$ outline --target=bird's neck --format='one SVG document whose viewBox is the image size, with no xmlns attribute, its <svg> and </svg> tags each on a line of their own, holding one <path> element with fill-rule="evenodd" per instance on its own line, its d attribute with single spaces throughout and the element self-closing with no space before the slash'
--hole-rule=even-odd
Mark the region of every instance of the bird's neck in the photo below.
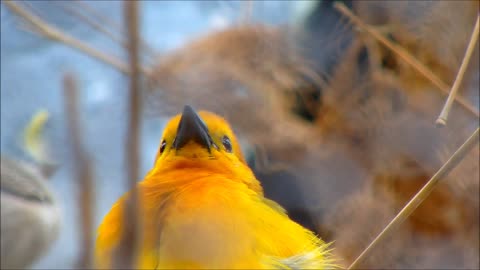
<svg viewBox="0 0 480 270">
<path fill-rule="evenodd" d="M 179 186 L 188 185 L 198 181 L 205 181 L 205 179 L 210 179 L 207 181 L 217 181 L 214 179 L 222 179 L 222 181 L 230 181 L 233 183 L 243 183 L 247 188 L 251 189 L 260 194 L 263 194 L 263 190 L 259 182 L 255 177 L 253 173 L 247 166 L 242 163 L 238 163 L 233 166 L 230 163 L 224 164 L 218 161 L 206 160 L 198 161 L 200 160 L 178 160 L 180 161 L 167 162 L 152 169 L 147 175 L 145 179 L 146 182 L 168 183 L 174 186 Z"/>
</svg>

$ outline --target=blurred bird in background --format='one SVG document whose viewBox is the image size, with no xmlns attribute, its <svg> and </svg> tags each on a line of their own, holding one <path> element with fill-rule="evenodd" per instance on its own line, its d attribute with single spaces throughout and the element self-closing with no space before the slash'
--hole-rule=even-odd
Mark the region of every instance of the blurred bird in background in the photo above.
<svg viewBox="0 0 480 270">
<path fill-rule="evenodd" d="M 263 168 L 252 166 L 263 186 L 266 195 L 280 203 L 295 220 L 319 233 L 322 238 L 335 242 L 335 252 L 347 265 L 354 260 L 368 244 L 447 159 L 477 125 L 479 119 L 458 105 L 452 110 L 452 122 L 440 132 L 433 124 L 442 107 L 445 98 L 437 88 L 392 52 L 367 37 L 365 33 L 358 33 L 334 7 L 334 1 L 320 1 L 310 7 L 308 14 L 293 28 L 252 25 L 234 27 L 202 37 L 171 53 L 164 55 L 153 69 L 151 87 L 168 106 L 161 106 L 161 112 L 182 106 L 182 101 L 225 115 L 237 131 L 248 143 L 260 146 L 261 152 L 253 152 L 253 159 L 266 159 Z M 447 177 L 383 248 L 379 248 L 362 266 L 367 268 L 454 267 L 474 268 L 479 266 L 478 256 L 472 255 L 479 252 L 478 189 L 478 148 L 465 158 L 462 166 Z M 453 2 L 343 1 L 364 19 L 371 12 L 370 20 L 382 17 L 375 27 L 387 26 L 392 41 L 404 47 L 451 85 L 459 66 L 477 15 L 478 1 Z M 478 98 L 478 63 L 472 62 L 465 78 L 462 95 Z M 418 46 L 411 48 L 405 40 L 414 40 Z M 445 36 L 452 36 L 453 42 L 445 42 Z M 424 14 L 415 20 L 410 20 L 419 12 Z M 298 190 L 294 195 L 287 190 Z M 389 12 L 376 12 L 386 8 Z M 453 17 L 442 17 L 448 13 Z"/>
<path fill-rule="evenodd" d="M 324 269 L 334 267 L 325 243 L 308 230 L 288 218 L 283 208 L 276 203 L 264 197 L 262 187 L 247 165 L 235 136 L 226 121 L 217 115 L 203 111 L 198 114 L 189 106 L 185 106 L 182 114 L 172 118 L 165 128 L 154 167 L 138 185 L 140 196 L 140 220 L 142 234 L 139 250 L 137 268 L 159 268 L 178 269 L 193 268 L 210 269 L 217 268 L 230 269 L 234 268 L 251 269 Z M 100 268 L 110 268 L 114 262 L 115 249 L 119 246 L 125 220 L 122 214 L 126 201 L 125 196 L 117 202 L 106 216 L 99 228 L 96 246 L 96 257 Z"/>
<path fill-rule="evenodd" d="M 56 239 L 58 235 L 60 227 L 60 210 L 46 182 L 39 169 L 28 163 L 12 159 L 2 155 L 1 160 L 1 246 L 1 269 L 22 269 L 29 268 L 38 259 L 47 252 L 52 244 Z"/>
<path fill-rule="evenodd" d="M 54 164 L 47 151 L 47 143 L 41 134 L 48 119 L 48 111 L 42 110 L 33 116 L 25 128 L 23 135 L 23 149 L 36 163 L 31 163 L 13 158 L 5 155 L 1 155 L 1 169 L 0 174 L 1 186 L 0 190 L 1 196 L 1 269 L 23 269 L 31 267 L 41 256 L 45 255 L 58 236 L 61 225 L 61 214 L 59 206 L 47 182 L 47 178 L 54 172 Z"/>
</svg>

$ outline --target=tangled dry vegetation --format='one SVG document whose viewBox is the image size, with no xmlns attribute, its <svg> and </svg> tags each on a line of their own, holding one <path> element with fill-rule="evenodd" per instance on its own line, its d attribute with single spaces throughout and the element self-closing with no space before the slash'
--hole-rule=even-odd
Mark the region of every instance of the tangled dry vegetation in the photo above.
<svg viewBox="0 0 480 270">
<path fill-rule="evenodd" d="M 456 104 L 447 127 L 440 130 L 433 125 L 444 103 L 445 97 L 439 89 L 391 51 L 363 32 L 353 34 L 351 44 L 342 52 L 327 77 L 324 70 L 317 70 L 308 55 L 309 49 L 322 50 L 322 46 L 296 42 L 295 35 L 308 35 L 285 29 L 256 25 L 213 33 L 163 57 L 154 68 L 152 86 L 161 95 L 160 99 L 178 111 L 185 102 L 223 114 L 249 142 L 260 145 L 268 158 L 268 165 L 257 169 L 267 193 L 282 203 L 296 219 L 315 229 L 326 240 L 335 242 L 336 253 L 349 264 L 430 178 L 476 127 L 479 116 Z M 478 148 L 466 157 L 458 168 L 441 181 L 429 197 L 382 247 L 377 248 L 362 266 L 368 268 L 478 268 L 478 235 L 479 191 Z M 444 3 L 433 5 L 423 21 L 409 22 L 404 19 L 415 7 L 397 7 L 401 4 L 358 2 L 355 7 L 361 17 L 371 19 L 384 15 L 377 27 L 388 26 L 390 40 L 401 46 L 449 85 L 453 84 L 477 15 L 478 3 L 472 2 L 456 6 L 451 18 L 444 18 L 440 11 L 451 7 Z M 461 95 L 470 96 L 478 92 L 478 61 L 471 61 Z M 289 199 L 291 186 L 295 186 L 302 199 Z M 278 164 L 284 165 L 272 171 L 267 166 Z M 375 11 L 380 7 L 397 14 Z"/>
<path fill-rule="evenodd" d="M 429 78 L 396 52 L 378 40 L 346 14 L 333 7 L 333 1 L 322 1 L 304 23 L 296 27 L 275 27 L 258 24 L 242 25 L 211 33 L 159 58 L 147 71 L 149 109 L 164 115 L 178 113 L 185 104 L 219 113 L 225 116 L 246 143 L 246 153 L 268 196 L 282 204 L 294 219 L 317 232 L 325 241 L 334 241 L 335 253 L 347 267 L 478 127 L 478 107 L 470 105 L 472 100 L 478 100 L 479 49 L 477 43 L 458 95 L 464 104 L 455 103 L 450 113 L 448 125 L 440 129 L 435 126 L 435 121 L 446 100 L 445 85 L 450 89 L 456 77 L 478 15 L 478 1 L 449 2 L 357 1 L 350 7 L 359 20 L 422 64 L 434 77 Z M 361 268 L 469 268 L 479 268 L 479 149 L 475 146 L 454 170 L 441 180 L 429 196 L 393 234 L 369 254 Z"/>
</svg>

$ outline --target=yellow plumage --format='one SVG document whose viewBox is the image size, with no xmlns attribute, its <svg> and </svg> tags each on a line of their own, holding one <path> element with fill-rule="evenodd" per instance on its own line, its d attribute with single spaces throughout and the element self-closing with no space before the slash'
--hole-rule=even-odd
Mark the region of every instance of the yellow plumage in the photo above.
<svg viewBox="0 0 480 270">
<path fill-rule="evenodd" d="M 298 269 L 324 269 L 332 266 L 326 245 L 311 232 L 289 219 L 283 209 L 276 203 L 265 198 L 259 182 L 245 163 L 239 145 L 226 121 L 219 116 L 206 112 L 199 112 L 202 119 L 187 105 L 183 114 L 172 119 L 166 127 L 155 166 L 138 186 L 141 209 L 141 246 L 137 260 L 139 268 L 177 269 L 192 268 L 209 269 L 213 268 Z M 110 267 L 112 262 L 112 253 L 119 243 L 122 232 L 124 196 L 113 207 L 99 227 L 96 248 L 96 255 L 98 266 L 104 268 Z"/>
</svg>

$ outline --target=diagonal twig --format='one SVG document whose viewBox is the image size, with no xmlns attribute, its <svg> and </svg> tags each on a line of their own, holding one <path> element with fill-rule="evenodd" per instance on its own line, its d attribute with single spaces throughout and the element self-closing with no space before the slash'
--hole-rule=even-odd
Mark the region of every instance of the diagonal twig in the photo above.
<svg viewBox="0 0 480 270">
<path fill-rule="evenodd" d="M 81 136 L 82 131 L 78 117 L 79 113 L 77 97 L 78 93 L 77 85 L 75 79 L 72 74 L 66 74 L 63 80 L 63 84 L 65 99 L 65 106 L 69 135 L 71 139 L 73 156 L 74 170 L 77 186 L 78 184 L 79 196 L 78 204 L 81 214 L 81 252 L 77 264 L 78 268 L 85 269 L 91 269 L 93 266 L 93 258 L 92 254 L 94 234 L 93 236 L 94 227 L 93 221 L 94 207 L 94 192 L 91 168 L 86 154 L 81 146 L 82 142 Z"/>
<path fill-rule="evenodd" d="M 376 246 L 385 239 L 412 214 L 415 210 L 428 196 L 432 191 L 436 184 L 461 162 L 464 157 L 475 145 L 479 143 L 479 129 L 478 127 L 474 133 L 466 140 L 444 164 L 431 178 L 424 186 L 405 206 L 383 230 L 356 259 L 347 269 L 357 269 Z"/>
<path fill-rule="evenodd" d="M 355 25 L 371 35 L 374 38 L 395 53 L 408 64 L 429 80 L 436 86 L 440 89 L 443 94 L 448 95 L 450 87 L 414 57 L 410 54 L 402 47 L 391 42 L 380 33 L 372 27 L 365 23 L 355 15 L 342 3 L 336 2 L 334 5 L 334 7 L 351 20 Z M 480 116 L 479 112 L 467 101 L 463 98 L 459 96 L 456 96 L 455 99 L 461 106 L 471 113 L 477 117 Z"/>
<path fill-rule="evenodd" d="M 124 36 L 122 32 L 116 34 L 112 29 L 118 30 L 118 25 L 105 18 L 97 12 L 86 3 L 84 3 L 77 1 L 72 2 L 53 2 L 51 3 L 57 5 L 67 13 L 73 16 L 105 35 L 109 38 L 114 42 L 127 49 L 128 43 Z M 156 52 L 142 40 L 142 52 L 147 53 L 146 58 L 150 61 L 156 57 Z M 78 5 L 78 7 L 72 6 L 73 2 Z M 89 15 L 85 14 L 89 12 Z"/>
<path fill-rule="evenodd" d="M 120 33 L 120 35 L 125 35 L 124 31 L 122 31 L 122 27 L 113 21 L 104 16 L 93 8 L 87 2 L 83 1 L 74 1 L 70 3 L 75 3 L 79 8 L 83 10 L 96 20 L 100 22 L 100 23 L 109 27 Z M 147 44 L 147 42 L 140 37 L 140 41 L 139 42 L 142 50 L 140 51 L 146 52 L 147 56 L 148 57 L 152 59 L 157 55 L 157 51 Z"/>
<path fill-rule="evenodd" d="M 72 7 L 70 2 L 64 3 L 66 2 L 52 2 L 52 4 L 57 5 L 64 11 L 69 14 L 75 17 L 89 25 L 96 30 L 104 34 L 114 42 L 119 44 L 125 48 L 127 47 L 126 41 L 117 35 L 103 24 L 99 21 L 95 20 L 84 14 L 80 10 L 82 9 Z M 72 2 L 76 4 L 76 1 Z"/>
<path fill-rule="evenodd" d="M 22 18 L 40 34 L 50 39 L 67 45 L 112 66 L 123 73 L 129 75 L 130 71 L 129 67 L 123 62 L 117 58 L 103 53 L 102 52 L 75 38 L 63 32 L 57 28 L 45 22 L 22 7 L 18 3 L 11 1 L 2 1 L 5 5 Z M 141 72 L 148 76 L 150 73 L 148 68 L 141 67 Z"/>
<path fill-rule="evenodd" d="M 476 44 L 478 40 L 479 34 L 479 26 L 480 14 L 477 18 L 476 23 L 472 32 L 471 37 L 469 42 L 464 56 L 460 67 L 451 90 L 444 106 L 436 122 L 437 127 L 442 127 L 446 125 L 449 113 L 452 106 L 454 100 L 458 92 L 469 62 L 473 53 Z"/>
<path fill-rule="evenodd" d="M 117 59 L 111 56 L 105 54 L 91 47 L 85 43 L 74 38 L 62 32 L 56 28 L 46 23 L 42 20 L 16 3 L 11 1 L 3 1 L 4 4 L 14 12 L 25 20 L 43 35 L 48 38 L 57 41 L 64 43 L 79 50 L 100 60 L 115 67 L 124 73 L 128 74 L 129 72 L 128 67 Z"/>
<path fill-rule="evenodd" d="M 104 16 L 101 14 L 88 4 L 88 1 L 84 1 L 78 0 L 80 1 L 74 1 L 70 3 L 77 5 L 80 9 L 81 9 L 87 12 L 93 17 L 97 20 L 101 22 L 102 24 L 114 29 L 119 30 L 120 33 L 121 31 L 121 26 L 116 23 L 108 18 L 109 17 Z"/>
</svg>

